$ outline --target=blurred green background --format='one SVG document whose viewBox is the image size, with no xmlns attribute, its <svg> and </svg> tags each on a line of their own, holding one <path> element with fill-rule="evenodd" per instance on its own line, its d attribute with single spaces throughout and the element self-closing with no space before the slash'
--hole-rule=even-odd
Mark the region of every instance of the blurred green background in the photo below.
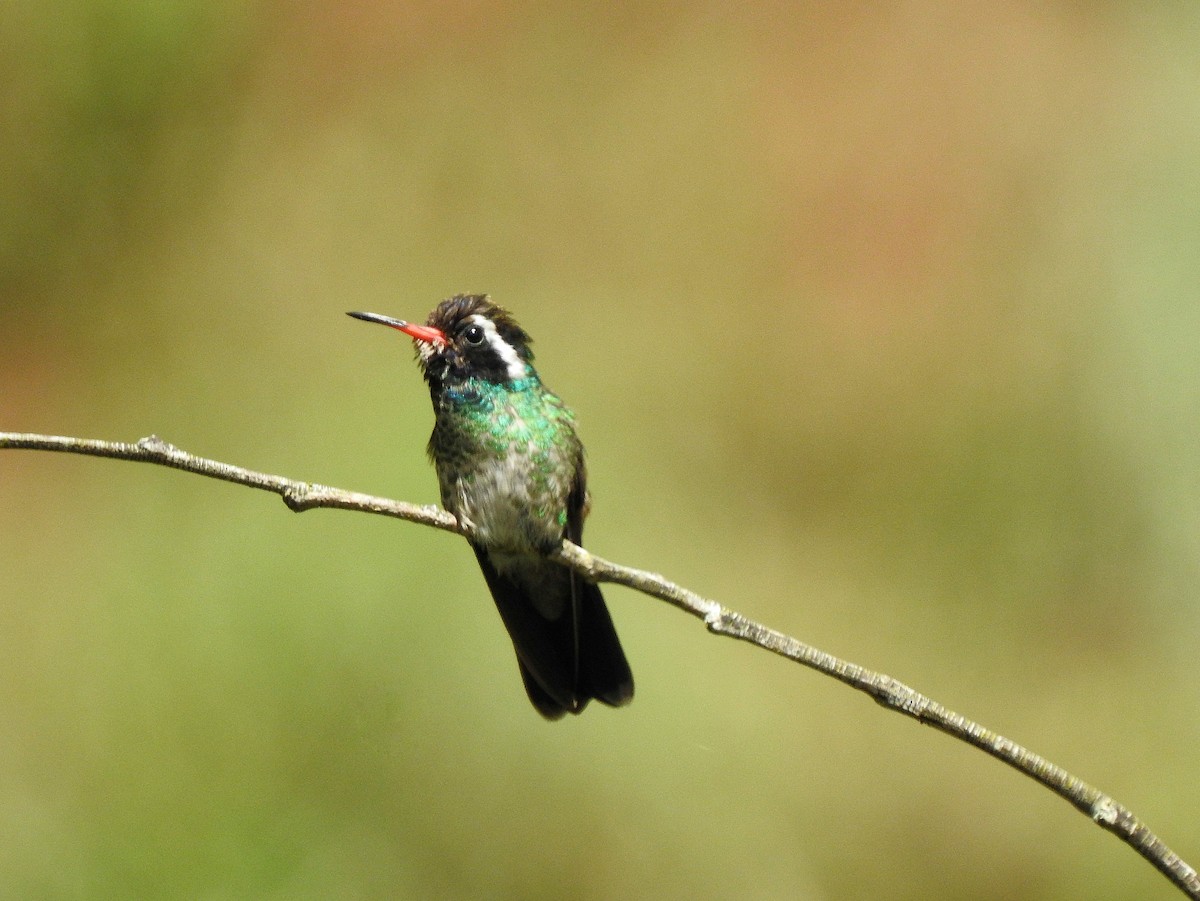
<svg viewBox="0 0 1200 901">
<path fill-rule="evenodd" d="M 423 448 L 432 419 L 408 341 L 344 317 L 353 308 L 418 319 L 454 291 L 489 291 L 533 333 L 543 378 L 576 409 L 589 451 L 594 504 L 587 544 L 603 557 L 654 570 L 832 652 L 888 673 L 1044 754 L 1128 804 L 1188 860 L 1200 861 L 1200 682 L 1195 674 L 1200 558 L 1200 6 L 1105 3 L 714 4 L 133 3 L 94 1 L 0 5 L 0 429 L 132 440 L 153 432 L 193 452 L 302 479 L 428 503 L 437 495 Z M 618 587 L 606 592 L 639 684 L 635 704 L 548 726 L 526 703 L 508 643 L 468 549 L 453 536 L 381 518 L 327 511 L 293 515 L 270 496 L 162 469 L 67 456 L 0 451 L 0 894 L 5 898 L 508 898 L 1175 898 L 1172 887 L 1125 846 L 1005 766 L 757 649 L 709 637 L 694 619 Z"/>
</svg>

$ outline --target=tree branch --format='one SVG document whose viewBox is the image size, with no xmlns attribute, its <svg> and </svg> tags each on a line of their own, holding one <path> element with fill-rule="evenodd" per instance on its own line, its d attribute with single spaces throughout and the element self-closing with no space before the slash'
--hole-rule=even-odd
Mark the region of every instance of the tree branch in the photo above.
<svg viewBox="0 0 1200 901">
<path fill-rule="evenodd" d="M 592 581 L 620 584 L 669 603 L 703 620 L 710 632 L 746 641 L 838 680 L 866 694 L 886 708 L 908 716 L 982 750 L 1050 789 L 1138 852 L 1187 896 L 1200 900 L 1200 876 L 1122 804 L 1049 761 L 1010 740 L 946 708 L 890 676 L 850 663 L 767 627 L 655 574 L 611 563 L 565 540 L 553 558 Z M 152 435 L 132 443 L 29 434 L 0 432 L 0 449 L 27 449 L 65 452 L 157 464 L 276 493 L 293 512 L 322 507 L 377 513 L 464 535 L 468 534 L 451 514 L 433 505 L 421 506 L 262 473 L 189 454 Z"/>
</svg>

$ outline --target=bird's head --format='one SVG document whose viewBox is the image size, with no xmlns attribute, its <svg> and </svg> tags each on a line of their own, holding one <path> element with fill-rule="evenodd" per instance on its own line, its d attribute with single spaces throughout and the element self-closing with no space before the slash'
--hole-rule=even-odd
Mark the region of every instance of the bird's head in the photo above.
<svg viewBox="0 0 1200 901">
<path fill-rule="evenodd" d="M 487 295 L 454 295 L 443 301 L 431 312 L 424 326 L 373 313 L 353 312 L 347 314 L 360 320 L 387 325 L 412 337 L 425 378 L 436 393 L 474 378 L 498 385 L 505 385 L 533 376 L 531 339 L 506 310 L 492 302 Z"/>
</svg>

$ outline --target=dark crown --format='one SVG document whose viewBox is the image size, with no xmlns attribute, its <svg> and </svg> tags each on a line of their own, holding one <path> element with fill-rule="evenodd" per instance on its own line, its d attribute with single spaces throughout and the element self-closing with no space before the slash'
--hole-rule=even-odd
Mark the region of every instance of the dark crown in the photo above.
<svg viewBox="0 0 1200 901">
<path fill-rule="evenodd" d="M 527 362 L 534 360 L 530 346 L 533 341 L 507 310 L 491 301 L 487 294 L 457 294 L 441 302 L 429 315 L 426 324 L 438 328 L 453 339 L 473 315 L 483 316 L 493 323 L 499 335 Z"/>
</svg>

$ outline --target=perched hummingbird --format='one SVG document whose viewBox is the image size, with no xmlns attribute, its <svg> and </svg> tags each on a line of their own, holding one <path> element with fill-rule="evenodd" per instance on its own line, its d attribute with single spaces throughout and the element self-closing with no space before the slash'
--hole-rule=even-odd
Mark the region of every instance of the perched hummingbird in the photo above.
<svg viewBox="0 0 1200 901">
<path fill-rule="evenodd" d="M 484 295 L 455 295 L 436 306 L 424 326 L 372 313 L 350 312 L 351 317 L 396 328 L 414 339 L 417 357 L 430 391 L 436 422 L 427 448 L 438 474 L 442 505 L 470 530 L 471 544 L 515 650 L 524 686 L 532 704 L 547 720 L 581 712 L 592 697 L 611 706 L 625 705 L 633 698 L 633 678 L 599 588 L 545 557 L 566 538 L 579 545 L 589 505 L 583 447 L 576 434 L 571 411 L 541 381 L 534 368 L 529 336 L 508 313 Z"/>
</svg>

